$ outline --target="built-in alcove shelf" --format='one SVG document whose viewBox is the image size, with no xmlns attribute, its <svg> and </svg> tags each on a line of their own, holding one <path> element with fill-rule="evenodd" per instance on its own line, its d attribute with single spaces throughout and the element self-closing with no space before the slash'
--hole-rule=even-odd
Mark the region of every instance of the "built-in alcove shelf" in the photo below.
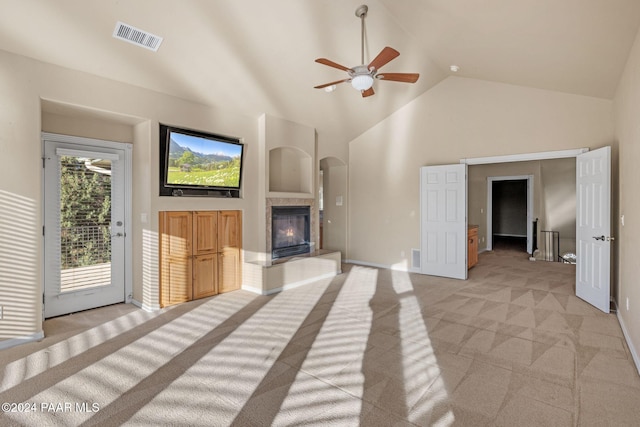
<svg viewBox="0 0 640 427">
<path fill-rule="evenodd" d="M 268 189 L 269 193 L 284 193 L 313 194 L 313 167 L 312 156 L 298 148 L 281 146 L 269 150 L 269 179 Z"/>
</svg>

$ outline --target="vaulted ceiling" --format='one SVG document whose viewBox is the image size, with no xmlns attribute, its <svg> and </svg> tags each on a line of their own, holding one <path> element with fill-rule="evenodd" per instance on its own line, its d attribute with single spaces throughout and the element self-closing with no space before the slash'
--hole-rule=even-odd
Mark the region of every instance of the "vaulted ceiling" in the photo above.
<svg viewBox="0 0 640 427">
<path fill-rule="evenodd" d="M 640 23 L 640 0 L 159 0 L 0 0 L 0 49 L 44 61 L 251 116 L 266 113 L 317 128 L 320 137 L 346 143 L 453 73 L 448 68 L 453 64 L 460 66 L 459 76 L 475 78 L 602 98 L 612 98 Z M 376 95 L 364 99 L 349 84 L 342 84 L 331 94 L 312 86 L 344 78 L 344 72 L 313 62 L 320 56 L 350 67 L 360 64 L 360 22 L 354 11 L 365 2 L 370 9 L 365 22 L 365 62 L 369 62 L 386 45 L 400 51 L 400 56 L 382 68 L 387 72 L 418 72 L 421 76 L 416 84 L 376 81 Z M 165 38 L 157 53 L 111 37 L 118 20 Z"/>
</svg>

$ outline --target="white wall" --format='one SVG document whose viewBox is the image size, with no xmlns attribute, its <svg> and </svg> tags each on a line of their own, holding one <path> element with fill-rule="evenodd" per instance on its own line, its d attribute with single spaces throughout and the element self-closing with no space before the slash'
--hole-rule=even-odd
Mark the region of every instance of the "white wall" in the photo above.
<svg viewBox="0 0 640 427">
<path fill-rule="evenodd" d="M 618 315 L 627 337 L 638 368 L 640 369 L 640 301 L 640 265 L 636 253 L 640 253 L 640 199 L 638 195 L 638 185 L 640 181 L 640 169 L 638 162 L 640 155 L 640 33 L 638 33 L 615 97 L 615 131 L 619 144 L 619 214 L 625 216 L 625 226 L 620 225 L 618 216 L 613 219 L 617 236 L 616 245 L 619 253 L 618 264 L 619 270 L 617 288 Z M 630 303 L 627 310 L 627 299 Z"/>
<path fill-rule="evenodd" d="M 350 197 L 348 259 L 358 261 L 401 268 L 410 264 L 410 249 L 419 247 L 419 166 L 458 163 L 461 158 L 516 154 L 588 147 L 594 148 L 614 143 L 613 132 L 612 101 L 458 77 L 450 77 L 439 84 L 351 142 L 349 146 L 349 193 Z"/>
<path fill-rule="evenodd" d="M 157 307 L 157 241 L 158 211 L 165 210 L 239 209 L 243 211 L 243 248 L 248 251 L 263 251 L 256 238 L 258 234 L 258 218 L 264 222 L 264 211 L 258 212 L 258 184 L 263 185 L 263 178 L 258 178 L 258 122 L 256 118 L 233 114 L 151 91 L 36 61 L 0 51 L 0 177 L 0 297 L 4 310 L 4 318 L 0 325 L 0 340 L 35 337 L 42 331 L 42 263 L 41 116 L 48 130 L 66 131 L 96 138 L 111 137 L 102 117 L 122 117 L 127 124 L 116 130 L 117 135 L 133 139 L 133 279 L 134 299 L 151 308 Z M 242 199 L 158 197 L 159 128 L 160 123 L 202 130 L 241 138 L 246 146 Z M 53 105 L 57 103 L 68 105 L 82 112 L 81 117 L 61 116 L 42 110 L 42 104 Z M 143 223 L 142 214 L 146 214 L 147 221 Z"/>
</svg>

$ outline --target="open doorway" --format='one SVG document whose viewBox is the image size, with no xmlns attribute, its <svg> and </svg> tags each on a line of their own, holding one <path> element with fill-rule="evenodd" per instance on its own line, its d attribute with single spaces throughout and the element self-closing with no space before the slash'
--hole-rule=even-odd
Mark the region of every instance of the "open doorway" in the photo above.
<svg viewBox="0 0 640 427">
<path fill-rule="evenodd" d="M 524 175 L 520 176 L 511 176 L 489 177 L 487 181 L 487 250 L 493 250 L 499 248 L 508 248 L 532 254 L 535 249 L 533 245 L 533 175 Z"/>
<path fill-rule="evenodd" d="M 347 216 L 347 165 L 342 161 L 334 157 L 326 157 L 320 160 L 319 183 L 318 188 L 319 208 L 319 248 L 332 251 L 340 251 L 343 257 L 346 257 L 347 244 L 346 240 Z"/>
<path fill-rule="evenodd" d="M 530 254 L 533 249 L 535 259 L 544 260 L 546 254 L 543 243 L 544 231 L 554 232 L 559 238 L 559 248 L 554 251 L 561 255 L 567 253 L 575 253 L 576 225 L 576 162 L 574 157 L 570 157 L 473 165 L 469 167 L 469 181 L 468 208 L 469 224 L 479 224 L 478 237 L 478 252 L 493 250 L 493 235 L 492 198 L 490 194 L 493 190 L 493 180 L 528 180 L 527 235 L 528 245 L 526 253 Z M 503 232 L 499 234 L 524 234 L 521 232 Z M 538 227 L 534 232 L 534 222 Z"/>
</svg>

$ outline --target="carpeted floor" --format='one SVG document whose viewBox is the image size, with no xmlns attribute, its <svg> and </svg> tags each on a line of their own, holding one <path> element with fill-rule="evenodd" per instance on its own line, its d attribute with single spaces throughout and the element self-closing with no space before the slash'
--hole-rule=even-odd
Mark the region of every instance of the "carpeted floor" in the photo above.
<svg viewBox="0 0 640 427">
<path fill-rule="evenodd" d="M 510 426 L 638 425 L 640 421 L 640 380 L 615 315 L 605 315 L 574 296 L 574 265 L 527 261 L 527 254 L 498 249 L 481 255 L 467 282 L 345 264 L 343 275 L 268 297 L 238 291 L 148 314 L 130 305 L 117 305 L 47 320 L 44 341 L 0 351 L 0 401 L 12 403 L 0 418 L 0 425 L 109 425 L 268 426 L 272 425 L 401 426 L 419 425 Z"/>
</svg>

